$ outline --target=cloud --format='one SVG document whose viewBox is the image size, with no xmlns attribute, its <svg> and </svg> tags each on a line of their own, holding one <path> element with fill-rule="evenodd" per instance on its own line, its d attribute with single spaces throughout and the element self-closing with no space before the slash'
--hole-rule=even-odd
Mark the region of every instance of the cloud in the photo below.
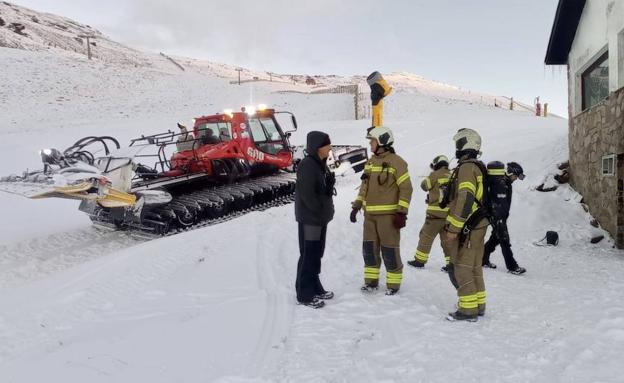
<svg viewBox="0 0 624 383">
<path fill-rule="evenodd" d="M 175 2 L 160 0 L 153 1 L 136 0 L 127 4 L 128 10 L 123 19 L 118 22 L 113 33 L 128 44 L 156 51 L 164 51 L 229 62 L 237 62 L 252 67 L 278 70 L 296 66 L 308 69 L 319 68 L 319 64 L 331 65 L 334 60 L 365 60 L 369 54 L 365 50 L 398 49 L 397 37 L 384 11 L 380 10 L 379 2 L 368 0 L 344 1 L 319 0 L 310 2 L 279 0 L 262 0 L 252 1 L 234 0 L 226 1 L 218 0 L 209 2 L 196 0 Z"/>
</svg>

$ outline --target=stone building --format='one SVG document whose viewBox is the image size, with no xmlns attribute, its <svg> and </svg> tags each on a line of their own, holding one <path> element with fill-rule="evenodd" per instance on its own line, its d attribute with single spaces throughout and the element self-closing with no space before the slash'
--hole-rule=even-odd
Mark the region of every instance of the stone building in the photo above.
<svg viewBox="0 0 624 383">
<path fill-rule="evenodd" d="M 624 0 L 559 0 L 545 59 L 546 65 L 566 65 L 568 74 L 570 172 L 572 186 L 582 195 L 592 214 L 615 239 L 618 248 L 624 248 L 624 35 Z"/>
</svg>

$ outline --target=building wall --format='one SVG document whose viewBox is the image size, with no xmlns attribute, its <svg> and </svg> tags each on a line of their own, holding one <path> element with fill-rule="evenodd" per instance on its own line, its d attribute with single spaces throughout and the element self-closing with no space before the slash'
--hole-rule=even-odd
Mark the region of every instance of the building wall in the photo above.
<svg viewBox="0 0 624 383">
<path fill-rule="evenodd" d="M 609 91 L 614 91 L 624 86 L 624 0 L 588 0 L 585 5 L 568 58 L 569 76 L 569 86 L 570 114 L 572 118 L 582 112 L 581 101 L 581 87 L 580 76 L 592 63 L 606 51 L 609 50 Z"/>
<path fill-rule="evenodd" d="M 619 247 L 624 248 L 624 205 L 623 200 L 624 184 L 624 87 L 617 91 L 610 94 L 608 99 L 571 119 L 569 139 L 570 151 L 571 181 L 573 187 L 581 194 L 588 205 L 593 216 L 600 222 L 601 226 L 610 232 L 616 240 Z M 616 176 L 602 176 L 602 156 L 610 154 L 619 155 L 616 161 Z"/>
<path fill-rule="evenodd" d="M 617 172 L 618 176 L 617 187 L 618 193 L 617 191 L 618 221 L 618 230 L 614 237 L 616 238 L 616 242 L 619 248 L 624 248 L 624 153 L 619 153 L 617 161 Z"/>
</svg>

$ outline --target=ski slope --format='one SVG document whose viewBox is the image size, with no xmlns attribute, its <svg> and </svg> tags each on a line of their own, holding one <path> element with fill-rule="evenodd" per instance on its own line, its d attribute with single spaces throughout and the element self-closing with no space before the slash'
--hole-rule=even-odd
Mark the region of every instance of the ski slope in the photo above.
<svg viewBox="0 0 624 383">
<path fill-rule="evenodd" d="M 483 160 L 517 161 L 523 165 L 528 178 L 514 184 L 514 199 L 509 224 L 514 252 L 520 265 L 528 269 L 524 276 L 507 275 L 499 251 L 491 257 L 500 268 L 485 271 L 489 312 L 476 323 L 449 323 L 443 317 L 455 308 L 455 292 L 445 274 L 439 271 L 443 257 L 437 242 L 425 270 L 405 269 L 404 284 L 398 296 L 362 295 L 361 222 L 351 224 L 348 218 L 359 181 L 357 174 L 338 179 L 335 219 L 330 223 L 321 279 L 337 296 L 319 311 L 295 305 L 294 284 L 298 250 L 293 205 L 249 214 L 225 223 L 147 242 L 119 233 L 95 229 L 72 201 L 34 201 L 0 192 L 3 229 L 0 235 L 0 377 L 2 382 L 355 382 L 438 382 L 458 380 L 469 382 L 620 382 L 620 361 L 624 348 L 624 260 L 609 238 L 591 246 L 589 237 L 606 232 L 589 226 L 590 216 L 580 207 L 578 194 L 566 186 L 552 193 L 537 193 L 533 188 L 552 177 L 558 163 L 567 159 L 567 120 L 537 118 L 526 112 L 505 110 L 480 101 L 483 96 L 398 73 L 391 81 L 397 90 L 386 100 L 386 124 L 395 131 L 397 151 L 408 161 L 414 185 L 428 173 L 428 164 L 437 154 L 453 155 L 452 134 L 466 126 L 483 134 Z M 124 142 L 135 136 L 175 128 L 175 122 L 249 103 L 264 103 L 296 113 L 301 129 L 293 135 L 293 143 L 303 143 L 308 130 L 328 131 L 334 143 L 364 144 L 368 120 L 354 121 L 351 95 L 277 93 L 302 85 L 264 82 L 232 85 L 226 75 L 197 67 L 183 72 L 165 65 L 136 66 L 82 58 L 58 52 L 37 52 L 0 48 L 0 160 L 0 176 L 40 166 L 37 150 L 46 147 L 63 148 L 86 135 L 112 135 Z M 401 249 L 404 262 L 413 257 L 425 211 L 424 192 L 415 190 Z M 561 244 L 553 249 L 532 245 L 550 230 L 559 231 Z"/>
</svg>

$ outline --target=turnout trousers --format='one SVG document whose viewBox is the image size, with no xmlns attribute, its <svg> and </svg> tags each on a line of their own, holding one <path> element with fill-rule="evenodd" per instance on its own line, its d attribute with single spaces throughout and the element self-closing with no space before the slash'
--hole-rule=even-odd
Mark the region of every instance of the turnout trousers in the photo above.
<svg viewBox="0 0 624 383">
<path fill-rule="evenodd" d="M 402 272 L 403 266 L 400 255 L 400 230 L 394 227 L 394 214 L 375 215 L 371 214 L 365 214 L 364 219 L 363 232 L 363 241 L 364 275 L 365 283 L 372 286 L 377 286 L 379 282 L 382 259 L 386 269 L 386 282 L 387 288 L 395 289 L 399 289 L 402 281 Z"/>
<path fill-rule="evenodd" d="M 446 218 L 440 218 L 427 215 L 425 222 L 419 234 L 419 241 L 415 255 L 415 259 L 421 263 L 426 264 L 428 260 L 432 245 L 436 237 L 443 234 L 446 226 Z M 451 252 L 446 242 L 441 240 L 441 244 L 443 249 L 445 260 L 445 264 L 448 265 L 450 261 L 450 254 Z"/>
<path fill-rule="evenodd" d="M 459 238 L 452 240 L 445 239 L 450 247 L 452 245 L 449 276 L 457 291 L 458 299 L 458 310 L 467 315 L 484 314 L 486 306 L 486 294 L 482 266 L 482 260 L 484 249 L 484 241 L 487 230 L 487 221 L 483 220 L 470 232 L 461 247 Z"/>
</svg>

